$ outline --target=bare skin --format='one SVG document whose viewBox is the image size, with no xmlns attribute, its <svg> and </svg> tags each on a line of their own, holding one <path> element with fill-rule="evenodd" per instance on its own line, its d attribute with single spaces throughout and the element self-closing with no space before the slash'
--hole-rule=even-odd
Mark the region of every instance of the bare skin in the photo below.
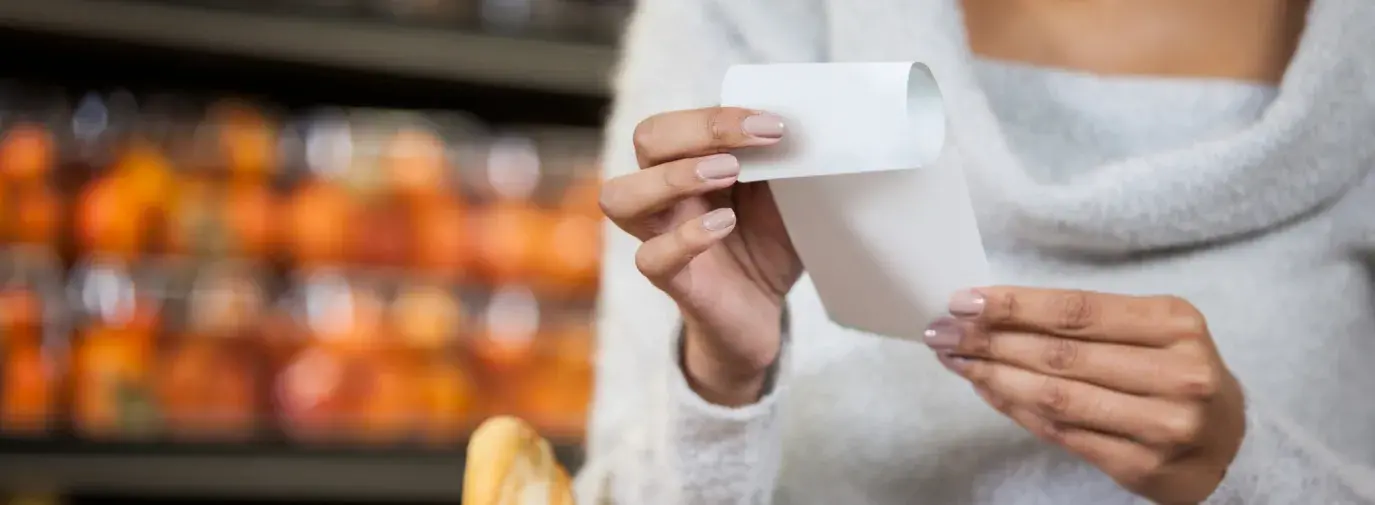
<svg viewBox="0 0 1375 505">
<path fill-rule="evenodd" d="M 1090 1 L 1054 0 L 963 0 L 969 43 L 975 53 L 989 58 L 1105 74 L 1227 78 L 1268 83 L 1279 82 L 1294 52 L 1305 23 L 1310 0 L 1159 0 L 1145 1 L 1104 0 Z"/>
<path fill-rule="evenodd" d="M 1013 287 L 973 287 L 952 301 L 952 317 L 931 328 L 927 341 L 951 370 L 970 381 L 992 406 L 1035 434 L 1082 457 L 1132 491 L 1159 503 L 1196 503 L 1211 494 L 1230 465 L 1244 435 L 1242 392 L 1212 343 L 1205 318 L 1188 301 L 1170 297 L 1143 299 L 1110 294 Z M 643 241 L 635 261 L 641 273 L 678 303 L 686 326 L 682 366 L 689 383 L 704 400 L 736 407 L 758 401 L 768 368 L 778 357 L 781 337 L 780 317 L 785 297 L 803 270 L 765 184 L 738 184 L 739 161 L 726 152 L 771 145 L 787 135 L 784 119 L 761 111 L 719 107 L 659 114 L 640 123 L 634 142 L 642 170 L 607 181 L 600 202 L 605 213 L 620 227 Z M 1308 0 L 963 0 L 969 43 L 975 53 L 988 58 L 1104 74 L 1220 78 L 1276 84 L 1282 79 L 1305 25 Z M 1179 370 L 1191 380 L 1171 388 L 1142 390 L 1150 377 L 1122 373 L 1145 359 L 1158 369 Z M 1076 357 L 1072 362 L 1044 360 L 1059 355 Z"/>
</svg>

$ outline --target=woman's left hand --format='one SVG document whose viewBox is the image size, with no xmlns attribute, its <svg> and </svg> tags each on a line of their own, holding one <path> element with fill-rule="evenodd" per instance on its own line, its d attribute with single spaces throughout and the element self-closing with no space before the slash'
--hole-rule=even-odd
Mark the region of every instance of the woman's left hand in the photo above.
<svg viewBox="0 0 1375 505">
<path fill-rule="evenodd" d="M 1173 296 L 1139 297 L 1078 291 L 993 286 L 960 293 L 951 299 L 951 317 L 935 322 L 926 333 L 926 340 L 946 366 L 968 380 L 990 405 L 1042 439 L 1057 444 L 1102 470 L 1125 488 L 1158 503 L 1200 503 L 1215 491 L 1240 447 L 1245 430 L 1243 393 L 1219 356 L 1202 315 L 1191 303 Z"/>
</svg>

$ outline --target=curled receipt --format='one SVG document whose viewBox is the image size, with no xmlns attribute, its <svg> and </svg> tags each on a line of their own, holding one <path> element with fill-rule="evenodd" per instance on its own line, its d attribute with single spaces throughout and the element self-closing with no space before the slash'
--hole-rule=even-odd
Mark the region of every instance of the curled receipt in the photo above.
<svg viewBox="0 0 1375 505">
<path fill-rule="evenodd" d="M 987 285 L 991 276 L 964 175 L 959 166 L 936 163 L 945 142 L 946 116 L 941 93 L 932 72 L 922 63 L 841 63 L 742 65 L 730 68 L 723 79 L 721 105 L 763 110 L 783 116 L 788 129 L 784 140 L 775 146 L 736 152 L 742 163 L 740 182 L 768 181 L 790 236 L 831 320 L 842 326 L 889 337 L 920 339 L 927 324 L 945 314 L 950 295 L 959 289 Z"/>
</svg>

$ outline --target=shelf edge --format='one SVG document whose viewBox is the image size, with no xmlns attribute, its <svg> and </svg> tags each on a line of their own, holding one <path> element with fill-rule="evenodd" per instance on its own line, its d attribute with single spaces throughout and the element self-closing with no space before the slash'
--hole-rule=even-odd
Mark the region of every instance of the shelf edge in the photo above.
<svg viewBox="0 0 1375 505">
<path fill-rule="evenodd" d="M 0 2 L 0 27 L 188 50 L 386 73 L 405 76 L 484 84 L 579 95 L 606 96 L 609 92 L 609 77 L 615 64 L 616 50 L 605 46 L 515 38 L 436 29 L 404 27 L 345 20 L 320 20 L 111 0 L 43 0 Z"/>
<path fill-rule="evenodd" d="M 463 465 L 461 458 L 450 460 L 415 460 L 400 458 L 334 458 L 301 456 L 281 457 L 232 457 L 176 455 L 8 455 L 0 460 L 0 489 L 54 492 L 107 492 L 156 496 L 206 496 L 244 498 L 360 500 L 371 499 L 398 499 L 457 502 L 461 496 Z"/>
</svg>

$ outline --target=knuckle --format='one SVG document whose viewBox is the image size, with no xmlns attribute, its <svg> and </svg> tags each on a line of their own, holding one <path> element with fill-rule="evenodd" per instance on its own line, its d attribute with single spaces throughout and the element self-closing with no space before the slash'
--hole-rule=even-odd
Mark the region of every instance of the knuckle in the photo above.
<svg viewBox="0 0 1375 505">
<path fill-rule="evenodd" d="M 1197 440 L 1202 430 L 1204 423 L 1203 413 L 1198 409 L 1190 408 L 1160 418 L 1160 427 L 1161 441 L 1172 444 L 1181 445 L 1187 445 Z"/>
<path fill-rule="evenodd" d="M 1053 419 L 1064 419 L 1071 408 L 1072 399 L 1062 382 L 1056 378 L 1046 377 L 1042 382 L 1035 400 L 1037 408 L 1045 415 Z"/>
<path fill-rule="evenodd" d="M 976 356 L 995 356 L 995 351 L 994 346 L 990 337 L 987 333 L 974 328 L 965 328 L 957 346 L 960 352 Z"/>
<path fill-rule="evenodd" d="M 993 299 L 987 301 L 992 310 L 990 310 L 988 316 L 991 323 L 1005 323 L 1018 320 L 1021 316 L 1022 311 L 1020 302 L 1016 294 L 1012 292 L 1007 292 L 992 296 Z"/>
<path fill-rule="evenodd" d="M 732 109 L 717 107 L 710 110 L 705 125 L 706 134 L 711 146 L 718 149 L 726 146 L 735 144 L 742 136 L 738 114 Z"/>
<path fill-rule="evenodd" d="M 1164 302 L 1166 306 L 1166 316 L 1170 322 L 1170 326 L 1174 331 L 1176 339 L 1183 341 L 1195 340 L 1206 338 L 1208 334 L 1206 319 L 1194 304 L 1183 298 L 1176 296 L 1166 296 Z"/>
<path fill-rule="evenodd" d="M 635 128 L 632 135 L 632 142 L 637 153 L 642 154 L 653 152 L 656 142 L 656 136 L 655 131 L 657 126 L 663 119 L 663 114 L 656 114 L 645 119 L 638 123 Z"/>
<path fill-rule="evenodd" d="M 725 127 L 726 121 L 726 113 L 724 109 L 716 108 L 709 113 L 705 124 L 707 136 L 714 146 L 725 142 L 729 136 Z"/>
<path fill-rule="evenodd" d="M 1067 371 L 1076 367 L 1080 358 L 1081 347 L 1078 342 L 1069 339 L 1048 337 L 1042 356 L 1043 365 L 1048 369 L 1054 371 Z"/>
<path fill-rule="evenodd" d="M 974 386 L 988 391 L 996 396 L 998 373 L 995 366 L 982 361 L 973 361 L 966 364 L 962 373 Z"/>
<path fill-rule="evenodd" d="M 1143 458 L 1135 472 L 1142 477 L 1142 485 L 1147 485 L 1163 472 L 1168 462 L 1168 458 L 1159 453 L 1151 453 L 1150 456 Z"/>
<path fill-rule="evenodd" d="M 1056 324 L 1060 328 L 1070 330 L 1078 330 L 1087 329 L 1097 322 L 1099 315 L 1097 307 L 1089 293 L 1082 291 L 1071 291 L 1055 295 L 1051 302 Z"/>
<path fill-rule="evenodd" d="M 674 228 L 671 232 L 672 241 L 676 251 L 682 255 L 693 255 L 701 245 L 703 235 L 696 231 L 701 229 L 700 224 L 700 218 L 696 218 L 685 222 Z"/>
<path fill-rule="evenodd" d="M 1006 413 L 1009 411 L 1010 403 L 1005 398 L 1000 395 L 995 394 L 985 388 L 979 387 L 974 388 L 977 393 L 986 403 L 999 412 Z"/>
<path fill-rule="evenodd" d="M 681 196 L 692 192 L 701 185 L 701 179 L 697 177 L 696 173 L 695 163 L 691 161 L 686 161 L 680 164 L 674 164 L 673 169 L 664 170 L 660 173 L 664 184 L 669 190 L 673 194 Z"/>
<path fill-rule="evenodd" d="M 1001 396 L 992 396 L 990 403 L 994 409 L 1000 412 L 1005 413 L 1011 412 L 1012 402 L 1006 398 Z"/>
<path fill-rule="evenodd" d="M 1222 375 L 1216 368 L 1207 366 L 1196 366 L 1178 375 L 1179 387 L 1179 392 L 1182 396 L 1190 398 L 1203 399 L 1211 398 L 1219 392 L 1222 381 Z"/>
<path fill-rule="evenodd" d="M 1065 429 L 1054 421 L 1048 420 L 1043 420 L 1037 430 L 1038 434 L 1047 441 L 1053 443 L 1062 443 L 1067 439 Z"/>
<path fill-rule="evenodd" d="M 674 255 L 683 253 L 676 251 L 669 255 L 663 250 L 667 245 L 661 243 L 656 245 L 644 244 L 636 251 L 635 260 L 637 270 L 657 287 L 662 287 L 686 261 L 681 260 Z"/>
<path fill-rule="evenodd" d="M 1086 402 L 1087 406 L 1085 417 L 1092 418 L 1110 420 L 1120 419 L 1123 417 L 1116 403 L 1107 401 L 1106 397 L 1096 396 Z"/>
</svg>

